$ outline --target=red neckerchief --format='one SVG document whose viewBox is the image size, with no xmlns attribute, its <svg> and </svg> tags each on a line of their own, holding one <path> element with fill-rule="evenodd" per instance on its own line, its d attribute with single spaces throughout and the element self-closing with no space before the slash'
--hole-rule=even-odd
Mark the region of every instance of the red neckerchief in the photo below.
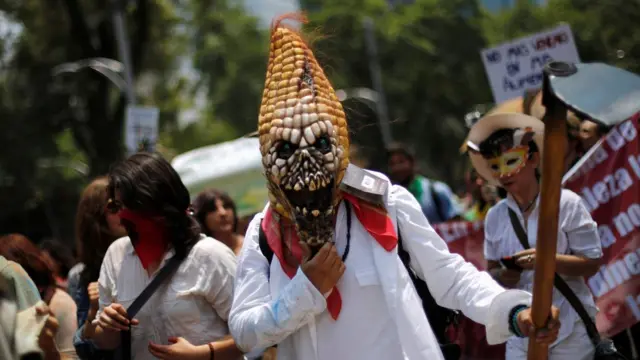
<svg viewBox="0 0 640 360">
<path fill-rule="evenodd" d="M 284 271 L 290 279 L 295 275 L 297 268 L 290 265 L 285 261 L 283 245 L 287 247 L 293 256 L 299 261 L 302 259 L 302 252 L 297 234 L 293 223 L 280 218 L 279 216 L 274 216 L 273 211 L 270 207 L 266 213 L 261 225 L 266 237 L 268 243 L 281 265 Z M 376 239 L 385 250 L 390 251 L 394 249 L 398 242 L 395 227 L 384 209 L 378 208 L 349 194 L 343 193 L 342 197 L 352 205 L 355 214 L 359 221 L 372 237 Z M 327 299 L 327 307 L 333 319 L 337 321 L 341 308 L 342 301 L 340 293 L 335 286 Z"/>
<path fill-rule="evenodd" d="M 154 262 L 159 261 L 162 259 L 170 243 L 170 236 L 166 227 L 164 220 L 126 209 L 123 209 L 118 212 L 119 217 L 129 221 L 135 225 L 135 230 L 138 236 L 137 240 L 133 246 L 137 255 L 139 258 L 144 269 L 148 269 L 149 265 Z"/>
</svg>

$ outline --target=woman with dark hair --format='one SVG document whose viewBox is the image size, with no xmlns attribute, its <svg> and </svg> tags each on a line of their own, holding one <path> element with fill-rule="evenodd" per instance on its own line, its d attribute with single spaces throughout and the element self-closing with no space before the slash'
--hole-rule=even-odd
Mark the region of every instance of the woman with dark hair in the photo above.
<svg viewBox="0 0 640 360">
<path fill-rule="evenodd" d="M 6 236 L 0 237 L 0 256 L 1 256 L 22 266 L 37 287 L 42 300 L 48 305 L 59 323 L 59 328 L 54 340 L 62 357 L 76 358 L 76 354 L 73 345 L 73 336 L 77 328 L 76 311 L 76 305 L 72 298 L 63 290 L 59 289 L 56 285 L 53 272 L 45 260 L 40 249 L 27 238 L 19 234 L 11 234 Z"/>
<path fill-rule="evenodd" d="M 219 242 L 200 234 L 200 227 L 190 211 L 190 197 L 188 191 L 171 165 L 158 154 L 138 153 L 114 167 L 109 175 L 109 210 L 118 215 L 129 236 L 116 240 L 108 249 L 102 264 L 99 279 L 99 311 L 96 330 L 92 339 L 100 349 L 116 349 L 120 344 L 120 332 L 131 328 L 131 356 L 135 360 L 154 359 L 239 359 L 242 355 L 229 335 L 227 321 L 232 301 L 236 264 L 236 258 L 231 250 Z M 133 319 L 128 319 L 127 310 L 167 261 L 176 256 L 181 262 L 176 272 L 161 284 Z"/>
<path fill-rule="evenodd" d="M 540 120 L 524 114 L 504 113 L 488 116 L 474 125 L 469 134 L 469 154 L 474 167 L 485 180 L 504 189 L 508 196 L 490 209 L 485 219 L 485 255 L 488 271 L 504 287 L 532 291 L 536 256 L 535 246 L 539 217 L 540 166 L 543 143 L 544 124 Z M 584 280 L 598 271 L 602 251 L 597 226 L 578 194 L 562 188 L 560 199 L 559 224 L 557 240 L 556 273 L 565 281 L 587 310 L 593 320 L 597 312 L 593 296 Z M 553 296 L 553 305 L 559 308 L 561 327 L 556 341 L 549 346 L 549 360 L 569 359 L 584 360 L 593 359 L 595 351 L 582 320 L 564 296 L 554 287 Z M 527 359 L 527 339 L 519 334 L 508 339 L 506 350 L 506 360 Z M 523 228 L 526 238 L 519 239 L 517 230 Z M 523 242 L 529 242 L 526 250 Z"/>
<path fill-rule="evenodd" d="M 108 248 L 116 239 L 126 236 L 126 231 L 122 225 L 118 216 L 107 211 L 108 198 L 107 189 L 109 180 L 105 177 L 98 177 L 87 186 L 83 192 L 79 201 L 76 214 L 76 246 L 80 256 L 81 266 L 77 272 L 70 272 L 69 279 L 69 290 L 78 307 L 77 316 L 79 327 L 74 338 L 74 343 L 78 356 L 83 359 L 99 359 L 108 358 L 110 353 L 96 349 L 90 339 L 96 327 L 92 323 L 96 316 L 99 307 L 98 300 L 98 279 L 103 258 Z"/>
<path fill-rule="evenodd" d="M 238 219 L 235 203 L 228 194 L 215 189 L 209 189 L 200 193 L 196 198 L 194 202 L 195 216 L 202 228 L 203 233 L 225 244 L 237 255 L 239 254 L 243 243 L 243 236 L 237 233 Z"/>
</svg>

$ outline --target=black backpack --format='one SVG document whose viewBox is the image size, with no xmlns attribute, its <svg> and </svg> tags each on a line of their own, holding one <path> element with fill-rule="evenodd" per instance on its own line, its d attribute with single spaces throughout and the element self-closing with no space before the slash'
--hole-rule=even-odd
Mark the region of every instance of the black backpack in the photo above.
<svg viewBox="0 0 640 360">
<path fill-rule="evenodd" d="M 458 360 L 461 355 L 461 350 L 459 346 L 448 339 L 446 332 L 450 325 L 457 323 L 459 312 L 443 307 L 439 306 L 431 294 L 426 282 L 417 277 L 411 268 L 409 262 L 410 257 L 407 251 L 402 247 L 402 237 L 398 228 L 398 254 L 406 269 L 414 285 L 416 290 L 422 301 L 423 307 L 431 327 L 435 335 L 446 360 Z M 261 226 L 259 226 L 259 245 L 262 253 L 271 265 L 274 254 L 267 241 L 266 236 Z M 349 207 L 346 211 L 350 211 Z"/>
</svg>

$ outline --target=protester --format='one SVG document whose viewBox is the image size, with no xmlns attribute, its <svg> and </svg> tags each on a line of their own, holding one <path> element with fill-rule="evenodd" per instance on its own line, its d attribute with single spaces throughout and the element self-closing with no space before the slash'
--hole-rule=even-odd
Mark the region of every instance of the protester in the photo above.
<svg viewBox="0 0 640 360">
<path fill-rule="evenodd" d="M 607 128 L 594 122 L 586 120 L 580 124 L 579 135 L 583 151 L 586 152 L 592 147 L 608 132 Z"/>
<path fill-rule="evenodd" d="M 39 244 L 43 257 L 53 271 L 57 286 L 61 289 L 67 291 L 68 287 L 67 278 L 70 270 L 76 263 L 70 248 L 59 241 L 54 239 L 46 239 Z"/>
<path fill-rule="evenodd" d="M 36 285 L 39 291 L 41 299 L 47 304 L 57 319 L 59 326 L 55 339 L 55 342 L 60 354 L 66 357 L 75 358 L 76 354 L 73 345 L 73 336 L 77 328 L 76 311 L 77 308 L 72 298 L 63 290 L 57 287 L 54 277 L 53 271 L 48 265 L 39 249 L 30 240 L 23 236 L 18 234 L 11 234 L 0 238 L 0 255 L 21 265 Z"/>
<path fill-rule="evenodd" d="M 392 186 L 385 176 L 349 165 L 349 141 L 344 111 L 311 51 L 296 32 L 281 24 L 285 17 L 273 25 L 266 88 L 282 83 L 295 84 L 284 100 L 275 92 L 265 91 L 262 103 L 263 112 L 259 119 L 260 143 L 271 201 L 250 225 L 239 260 L 233 306 L 229 322 L 231 331 L 240 348 L 247 351 L 278 345 L 278 359 L 387 359 L 436 360 L 444 358 L 424 312 L 421 301 L 398 254 L 398 246 L 403 247 L 417 276 L 425 280 L 438 304 L 462 311 L 473 319 L 486 325 L 490 342 L 503 342 L 514 332 L 529 332 L 531 324 L 530 293 L 518 290 L 504 290 L 487 274 L 449 252 L 445 243 L 433 230 L 414 196 L 401 186 Z M 557 333 L 557 309 L 551 308 L 553 316 L 546 334 L 531 334 L 542 343 L 554 341 Z M 292 123 L 284 116 L 304 107 L 308 105 L 303 118 L 312 122 Z M 275 102 L 286 106 L 271 112 L 267 108 Z"/>
<path fill-rule="evenodd" d="M 0 278 L 0 359 L 7 360 L 51 360 L 70 359 L 61 355 L 55 344 L 55 338 L 58 328 L 57 320 L 47 305 L 41 301 L 25 309 L 20 308 L 20 295 L 21 289 L 15 286 L 16 284 L 31 281 L 27 278 L 16 281 L 24 271 L 9 275 L 9 272 L 1 272 Z M 0 256 L 0 264 L 7 264 L 7 260 Z"/>
<path fill-rule="evenodd" d="M 461 210 L 455 199 L 453 194 L 449 186 L 441 182 L 430 179 L 416 173 L 416 166 L 414 156 L 410 150 L 404 146 L 399 144 L 394 144 L 387 149 L 389 173 L 390 177 L 394 184 L 400 185 L 406 188 L 417 199 L 421 206 L 423 212 L 431 224 L 435 224 L 454 219 L 459 219 L 461 215 Z"/>
<path fill-rule="evenodd" d="M 498 196 L 496 187 L 485 182 L 477 173 L 474 169 L 471 169 L 468 174 L 467 185 L 471 196 L 471 200 L 463 216 L 465 220 L 470 221 L 484 220 L 488 211 L 497 201 Z"/>
<path fill-rule="evenodd" d="M 40 292 L 28 274 L 20 264 L 13 261 L 7 260 L 4 256 L 0 255 L 0 277 L 3 278 L 9 288 L 8 292 L 12 294 L 13 300 L 17 307 L 18 311 L 20 311 L 35 305 L 41 300 Z"/>
<path fill-rule="evenodd" d="M 133 360 L 213 358 L 220 360 L 241 358 L 241 354 L 230 337 L 227 322 L 232 299 L 236 262 L 234 253 L 224 244 L 200 234 L 200 228 L 191 213 L 189 193 L 172 166 L 160 154 L 138 153 L 114 167 L 109 176 L 109 210 L 119 216 L 129 236 L 118 239 L 109 247 L 102 263 L 99 279 L 99 310 L 96 320 L 97 326 L 92 338 L 97 347 L 104 350 L 119 348 L 122 332 L 131 328 L 131 355 Z M 174 257 L 180 260 L 179 267 L 153 294 L 133 319 L 128 319 L 126 310 L 149 284 L 156 273 Z"/>
<path fill-rule="evenodd" d="M 107 351 L 99 351 L 93 344 L 91 339 L 96 327 L 92 323 L 96 316 L 99 307 L 98 280 L 101 264 L 109 246 L 117 239 L 127 235 L 117 215 L 107 211 L 108 199 L 107 187 L 109 180 L 105 177 L 98 177 L 85 188 L 78 203 L 76 215 L 76 242 L 82 266 L 76 276 L 69 276 L 69 289 L 72 290 L 72 284 L 77 284 L 72 295 L 78 307 L 77 320 L 79 326 L 74 338 L 74 344 L 79 358 L 88 360 L 111 359 L 111 353 Z"/>
<path fill-rule="evenodd" d="M 243 236 L 237 233 L 238 219 L 236 206 L 233 200 L 227 194 L 215 189 L 209 189 L 200 193 L 196 198 L 194 202 L 195 216 L 199 223 L 204 234 L 217 240 L 225 244 L 237 255 L 241 251 L 243 240 Z"/>
<path fill-rule="evenodd" d="M 506 287 L 532 291 L 536 256 L 535 247 L 539 213 L 540 167 L 544 126 L 540 120 L 523 114 L 504 114 L 489 115 L 477 123 L 469 132 L 469 151 L 473 165 L 480 175 L 491 183 L 504 188 L 508 194 L 506 199 L 501 201 L 490 210 L 485 220 L 485 257 L 488 262 L 488 270 L 497 281 Z M 594 319 L 597 311 L 592 294 L 583 279 L 594 274 L 598 271 L 602 250 L 596 224 L 578 195 L 566 189 L 561 191 L 556 266 L 556 270 L 575 292 Z M 569 359 L 582 360 L 593 359 L 595 351 L 582 321 L 563 295 L 554 289 L 553 304 L 560 309 L 562 325 L 557 339 L 549 348 L 549 359 Z M 507 341 L 506 360 L 527 359 L 528 339 L 523 336 L 513 336 Z M 524 250 L 514 226 L 522 226 L 526 231 L 530 249 Z M 510 212 L 514 214 L 519 224 L 511 223 Z"/>
</svg>

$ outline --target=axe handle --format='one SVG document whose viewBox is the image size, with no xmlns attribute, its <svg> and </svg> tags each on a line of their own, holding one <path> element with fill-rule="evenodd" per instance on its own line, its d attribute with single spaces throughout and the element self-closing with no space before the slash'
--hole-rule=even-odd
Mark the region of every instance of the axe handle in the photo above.
<svg viewBox="0 0 640 360">
<path fill-rule="evenodd" d="M 564 171 L 564 155 L 567 149 L 567 141 L 566 108 L 557 101 L 547 106 L 543 120 L 545 124 L 544 139 L 544 147 L 542 163 L 542 172 L 539 215 L 536 244 L 536 258 L 533 289 L 532 318 L 536 329 L 542 328 L 546 325 L 550 312 L 554 282 L 554 277 L 556 266 L 555 262 L 557 247 L 557 239 L 561 183 Z M 548 360 L 548 346 L 539 344 L 535 340 L 535 335 L 531 335 L 529 343 L 528 352 L 528 360 Z"/>
</svg>

